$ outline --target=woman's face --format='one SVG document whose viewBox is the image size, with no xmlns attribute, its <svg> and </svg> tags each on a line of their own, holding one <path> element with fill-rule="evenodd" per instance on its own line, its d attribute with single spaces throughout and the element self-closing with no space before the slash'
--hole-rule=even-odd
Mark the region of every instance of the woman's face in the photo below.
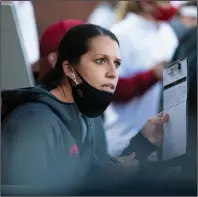
<svg viewBox="0 0 198 197">
<path fill-rule="evenodd" d="M 91 40 L 89 46 L 89 51 L 81 57 L 80 64 L 76 65 L 76 69 L 80 74 L 86 82 L 87 82 L 95 88 L 99 90 L 101 90 L 114 93 L 118 80 L 118 67 L 120 66 L 121 62 L 119 47 L 116 41 L 112 40 L 109 36 L 99 36 L 92 39 Z M 76 78 L 78 82 L 81 82 L 80 77 L 79 79 L 78 74 L 75 73 Z"/>
</svg>

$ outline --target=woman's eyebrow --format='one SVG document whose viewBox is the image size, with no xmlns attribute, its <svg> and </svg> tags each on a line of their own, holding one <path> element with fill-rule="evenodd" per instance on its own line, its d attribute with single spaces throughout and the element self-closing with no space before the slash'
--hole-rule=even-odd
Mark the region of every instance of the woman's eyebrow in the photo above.
<svg viewBox="0 0 198 197">
<path fill-rule="evenodd" d="M 100 53 L 102 54 L 95 54 L 95 56 L 101 56 L 108 57 L 109 59 L 110 56 L 106 54 L 104 54 Z M 120 57 L 115 57 L 117 61 L 121 61 L 120 62 L 122 61 Z"/>
</svg>

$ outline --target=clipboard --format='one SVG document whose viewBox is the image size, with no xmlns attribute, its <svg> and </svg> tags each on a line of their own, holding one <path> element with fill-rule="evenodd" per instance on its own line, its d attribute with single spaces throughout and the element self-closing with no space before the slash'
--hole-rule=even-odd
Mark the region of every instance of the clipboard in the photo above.
<svg viewBox="0 0 198 197">
<path fill-rule="evenodd" d="M 162 156 L 162 160 L 165 161 L 173 159 L 186 154 L 187 146 L 187 139 L 188 113 L 187 115 L 188 107 L 188 87 L 189 81 L 188 62 L 188 58 L 183 58 L 185 59 L 181 60 L 175 62 L 171 64 L 164 70 L 163 75 L 163 109 L 164 113 L 169 113 L 169 122 L 163 126 L 163 135 Z"/>
</svg>

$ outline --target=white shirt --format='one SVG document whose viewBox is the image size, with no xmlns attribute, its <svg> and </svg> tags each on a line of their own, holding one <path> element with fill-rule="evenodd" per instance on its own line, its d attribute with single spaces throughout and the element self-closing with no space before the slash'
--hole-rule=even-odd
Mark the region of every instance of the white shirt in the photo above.
<svg viewBox="0 0 198 197">
<path fill-rule="evenodd" d="M 162 61 L 170 61 L 178 44 L 177 38 L 171 27 L 166 23 L 158 23 L 146 20 L 142 17 L 133 13 L 129 13 L 124 20 L 113 26 L 112 32 L 115 33 L 120 43 L 120 47 L 122 60 L 122 64 L 119 69 L 120 76 L 125 78 L 134 75 L 139 72 L 143 72 L 151 68 Z M 135 136 L 149 118 L 157 114 L 158 110 L 161 88 L 161 84 L 159 83 L 150 88 L 142 97 L 134 98 L 126 104 L 116 104 L 112 103 L 105 112 L 105 125 L 109 154 L 113 156 L 118 156 L 129 144 L 131 138 Z"/>
<path fill-rule="evenodd" d="M 116 15 L 115 11 L 110 4 L 111 3 L 105 2 L 101 2 L 96 8 L 90 15 L 88 19 L 88 23 L 99 25 L 105 28 L 110 29 L 116 22 Z"/>
</svg>

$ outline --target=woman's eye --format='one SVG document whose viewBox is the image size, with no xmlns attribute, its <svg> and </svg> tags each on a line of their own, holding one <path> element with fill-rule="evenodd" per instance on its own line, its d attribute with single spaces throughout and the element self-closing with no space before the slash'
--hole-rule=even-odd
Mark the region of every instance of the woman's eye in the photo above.
<svg viewBox="0 0 198 197">
<path fill-rule="evenodd" d="M 96 62 L 97 64 L 101 64 L 105 63 L 105 60 L 103 59 L 97 59 Z"/>
<path fill-rule="evenodd" d="M 120 68 L 118 67 L 122 64 L 120 62 L 116 61 L 115 64 L 116 68 Z"/>
</svg>

